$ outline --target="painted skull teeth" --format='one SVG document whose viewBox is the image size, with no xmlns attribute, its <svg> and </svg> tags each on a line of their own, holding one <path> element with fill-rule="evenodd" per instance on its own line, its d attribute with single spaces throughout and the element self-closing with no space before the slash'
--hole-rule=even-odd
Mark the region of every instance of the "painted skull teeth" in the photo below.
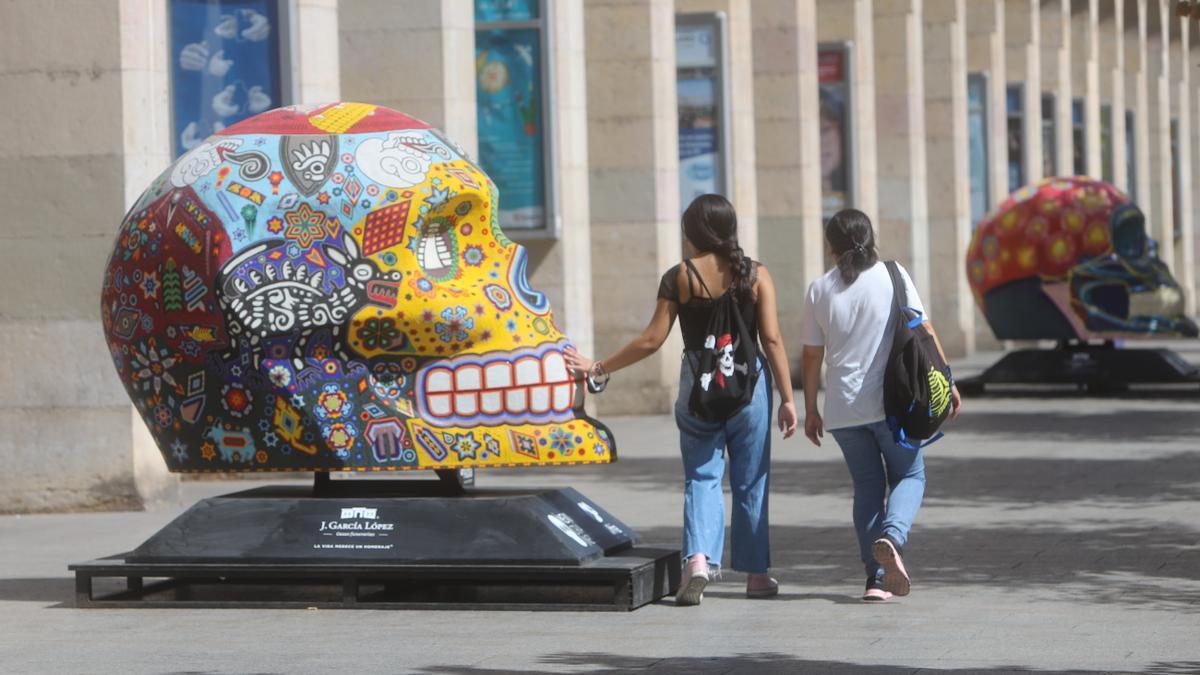
<svg viewBox="0 0 1200 675">
<path fill-rule="evenodd" d="M 470 426 L 568 420 L 572 414 L 575 386 L 569 375 L 560 345 L 549 345 L 538 350 L 522 350 L 503 355 L 490 355 L 486 358 L 463 357 L 447 362 L 439 362 L 423 370 L 418 377 L 418 404 L 425 419 L 437 425 Z"/>
<path fill-rule="evenodd" d="M 399 283 L 394 281 L 376 280 L 372 280 L 367 285 L 366 291 L 368 301 L 377 305 L 388 308 L 394 308 L 398 305 L 399 291 Z"/>
</svg>

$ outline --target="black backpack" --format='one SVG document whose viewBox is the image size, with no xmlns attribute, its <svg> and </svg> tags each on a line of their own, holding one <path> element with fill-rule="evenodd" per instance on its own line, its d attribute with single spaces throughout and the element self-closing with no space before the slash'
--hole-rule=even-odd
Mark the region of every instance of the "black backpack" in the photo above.
<svg viewBox="0 0 1200 675">
<path fill-rule="evenodd" d="M 910 449 L 917 449 L 938 440 L 943 434 L 937 430 L 947 419 L 951 411 L 951 392 L 953 381 L 950 368 L 940 354 L 933 336 L 923 325 L 924 317 L 920 312 L 908 306 L 906 288 L 896 263 L 890 260 L 886 264 L 894 288 L 895 305 L 893 309 L 893 341 L 884 378 L 884 406 L 888 425 L 897 444 Z"/>
<path fill-rule="evenodd" d="M 704 421 L 719 422 L 730 418 L 751 402 L 759 374 L 757 366 L 757 346 L 743 319 L 733 287 L 719 297 L 713 299 L 712 311 L 705 332 L 705 348 L 690 355 L 685 352 L 684 356 L 692 367 L 694 378 L 688 402 L 689 412 Z M 708 297 L 713 296 L 690 260 L 685 260 L 689 276 L 695 275 Z"/>
</svg>

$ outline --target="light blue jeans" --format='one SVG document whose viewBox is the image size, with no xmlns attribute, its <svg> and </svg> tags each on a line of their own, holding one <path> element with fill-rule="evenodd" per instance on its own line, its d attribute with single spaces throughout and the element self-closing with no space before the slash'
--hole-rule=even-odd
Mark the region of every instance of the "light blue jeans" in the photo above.
<svg viewBox="0 0 1200 675">
<path fill-rule="evenodd" d="M 770 567 L 768 509 L 770 449 L 770 425 L 772 402 L 770 375 L 760 359 L 758 366 L 760 373 L 751 402 L 731 418 L 721 423 L 704 422 L 689 413 L 688 404 L 693 378 L 691 367 L 685 359 L 682 365 L 679 394 L 675 409 L 685 476 L 683 549 L 686 556 L 703 553 L 718 574 L 724 546 L 725 508 L 722 484 L 728 449 L 730 485 L 733 499 L 731 531 L 731 565 L 734 570 L 750 573 L 766 573 Z"/>
<path fill-rule="evenodd" d="M 885 420 L 870 424 L 830 430 L 842 451 L 854 485 L 853 519 L 860 547 L 861 558 L 868 577 L 882 575 L 883 571 L 871 552 L 872 543 L 886 533 L 900 547 L 907 542 L 909 532 L 922 501 L 925 488 L 923 450 L 914 451 L 896 445 Z"/>
</svg>

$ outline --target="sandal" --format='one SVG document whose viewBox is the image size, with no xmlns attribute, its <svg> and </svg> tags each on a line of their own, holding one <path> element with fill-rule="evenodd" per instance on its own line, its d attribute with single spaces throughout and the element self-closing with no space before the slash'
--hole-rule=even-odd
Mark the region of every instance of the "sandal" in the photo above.
<svg viewBox="0 0 1200 675">
<path fill-rule="evenodd" d="M 746 596 L 752 599 L 758 599 L 774 597 L 778 595 L 779 587 L 777 580 L 765 574 L 750 574 L 747 579 Z"/>
</svg>

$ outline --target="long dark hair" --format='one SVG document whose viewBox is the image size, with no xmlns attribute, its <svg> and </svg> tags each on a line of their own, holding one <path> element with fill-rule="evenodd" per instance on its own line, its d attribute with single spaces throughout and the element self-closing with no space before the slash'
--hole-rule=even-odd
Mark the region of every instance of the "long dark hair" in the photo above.
<svg viewBox="0 0 1200 675">
<path fill-rule="evenodd" d="M 743 301 L 753 301 L 753 284 L 751 264 L 738 243 L 736 213 L 731 203 L 721 195 L 705 194 L 694 199 L 684 212 L 682 218 L 682 228 L 685 236 L 699 252 L 711 252 L 728 261 L 733 279 L 732 287 L 736 297 Z"/>
<path fill-rule="evenodd" d="M 831 217 L 825 226 L 825 237 L 837 262 L 837 266 L 846 285 L 852 284 L 862 272 L 874 266 L 878 260 L 878 256 L 872 224 L 867 215 L 857 209 L 844 209 Z"/>
</svg>

